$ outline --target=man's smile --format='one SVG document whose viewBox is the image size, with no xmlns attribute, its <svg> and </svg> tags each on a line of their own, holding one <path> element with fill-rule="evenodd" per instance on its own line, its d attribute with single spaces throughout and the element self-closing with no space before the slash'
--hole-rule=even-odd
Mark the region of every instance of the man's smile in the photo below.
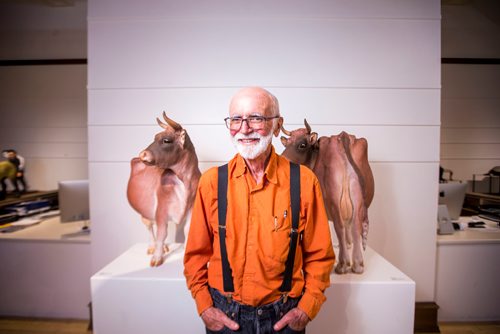
<svg viewBox="0 0 500 334">
<path fill-rule="evenodd" d="M 258 143 L 260 139 L 258 138 L 240 138 L 242 139 L 238 139 L 238 142 L 242 144 L 249 145 L 253 144 Z"/>
</svg>

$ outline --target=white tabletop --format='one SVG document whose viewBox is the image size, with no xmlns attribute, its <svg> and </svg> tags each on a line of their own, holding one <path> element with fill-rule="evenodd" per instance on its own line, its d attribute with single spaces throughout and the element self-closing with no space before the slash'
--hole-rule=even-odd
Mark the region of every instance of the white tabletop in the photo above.
<svg viewBox="0 0 500 334">
<path fill-rule="evenodd" d="M 87 223 L 84 221 L 80 221 L 64 223 L 60 223 L 60 216 L 56 216 L 39 220 L 35 215 L 33 218 L 28 218 L 32 221 L 25 220 L 26 224 L 25 228 L 12 232 L 4 233 L 0 233 L 0 242 L 3 240 L 30 241 L 59 242 L 84 243 L 90 243 L 90 229 L 82 230 L 82 227 Z M 23 224 L 23 221 L 19 221 L 14 224 Z"/>
<path fill-rule="evenodd" d="M 169 244 L 170 252 L 166 257 L 164 264 L 159 267 L 152 268 L 149 265 L 151 255 L 146 255 L 147 243 L 137 243 L 128 250 L 95 274 L 94 279 L 103 279 L 116 278 L 120 279 L 129 278 L 140 279 L 167 280 L 176 279 L 184 281 L 183 268 L 184 244 Z M 368 246 L 364 255 L 366 267 L 365 271 L 362 275 L 354 274 L 347 274 L 343 275 L 331 274 L 331 280 L 332 284 L 341 284 L 392 283 L 415 284 L 412 280 Z M 335 252 L 338 256 L 338 248 L 335 248 Z"/>
<path fill-rule="evenodd" d="M 496 222 L 475 216 L 470 217 L 459 217 L 459 224 L 465 229 L 457 231 L 449 235 L 438 235 L 437 240 L 437 244 L 440 245 L 467 244 L 477 244 L 500 243 L 500 229 Z M 472 222 L 477 222 L 481 221 L 485 223 L 484 228 L 473 228 L 467 227 L 467 223 Z"/>
</svg>

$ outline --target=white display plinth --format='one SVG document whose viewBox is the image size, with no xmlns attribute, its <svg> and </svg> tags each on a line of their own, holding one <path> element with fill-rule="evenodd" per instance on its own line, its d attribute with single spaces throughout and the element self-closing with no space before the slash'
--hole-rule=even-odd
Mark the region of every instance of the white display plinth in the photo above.
<svg viewBox="0 0 500 334">
<path fill-rule="evenodd" d="M 183 273 L 183 247 L 178 244 L 171 246 L 172 252 L 162 266 L 155 268 L 149 267 L 149 257 L 146 253 L 147 244 L 137 244 L 94 275 L 91 280 L 94 334 L 175 333 L 205 333 L 204 326 L 197 313 L 194 301 L 188 291 Z M 413 333 L 415 294 L 415 283 L 405 275 L 369 247 L 365 253 L 366 266 L 364 275 L 331 275 L 332 286 L 326 292 L 327 299 L 316 319 L 307 326 L 308 334 L 332 332 L 351 334 L 398 334 Z"/>
<path fill-rule="evenodd" d="M 483 321 L 500 321 L 500 290 L 498 286 L 500 279 L 500 262 L 498 258 L 500 251 L 500 230 L 495 222 L 479 218 L 487 224 L 482 228 L 466 228 L 449 235 L 439 235 L 437 239 L 436 301 L 439 307 L 438 316 L 438 322 Z M 465 225 L 472 221 L 472 217 L 460 217 L 460 223 Z"/>
<path fill-rule="evenodd" d="M 88 231 L 81 231 L 84 221 L 65 223 L 61 223 L 59 216 L 44 220 L 37 224 L 18 231 L 7 233 L 0 233 L 0 316 L 12 316 L 46 318 L 89 319 L 90 285 L 89 279 L 91 275 L 90 238 Z"/>
</svg>

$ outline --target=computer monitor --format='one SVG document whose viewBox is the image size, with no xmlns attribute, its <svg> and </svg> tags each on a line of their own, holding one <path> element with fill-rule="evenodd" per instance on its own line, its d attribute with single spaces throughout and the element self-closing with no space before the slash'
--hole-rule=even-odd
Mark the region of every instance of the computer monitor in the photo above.
<svg viewBox="0 0 500 334">
<path fill-rule="evenodd" d="M 439 183 L 439 204 L 443 204 L 447 206 L 449 215 L 452 220 L 458 220 L 462 209 L 465 197 L 467 187 L 466 183 L 451 182 L 449 183 Z"/>
<path fill-rule="evenodd" d="M 68 222 L 85 220 L 89 220 L 89 184 L 88 180 L 67 180 L 67 181 L 58 181 L 58 198 L 61 222 Z"/>
</svg>

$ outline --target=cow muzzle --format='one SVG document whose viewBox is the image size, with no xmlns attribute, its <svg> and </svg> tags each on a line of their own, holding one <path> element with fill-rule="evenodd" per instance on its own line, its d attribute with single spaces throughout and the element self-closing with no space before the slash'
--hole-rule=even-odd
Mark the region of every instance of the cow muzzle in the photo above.
<svg viewBox="0 0 500 334">
<path fill-rule="evenodd" d="M 153 155 L 150 151 L 146 150 L 143 150 L 139 155 L 139 157 L 143 163 L 144 163 L 147 165 L 153 165 L 155 164 L 155 160 Z"/>
</svg>

